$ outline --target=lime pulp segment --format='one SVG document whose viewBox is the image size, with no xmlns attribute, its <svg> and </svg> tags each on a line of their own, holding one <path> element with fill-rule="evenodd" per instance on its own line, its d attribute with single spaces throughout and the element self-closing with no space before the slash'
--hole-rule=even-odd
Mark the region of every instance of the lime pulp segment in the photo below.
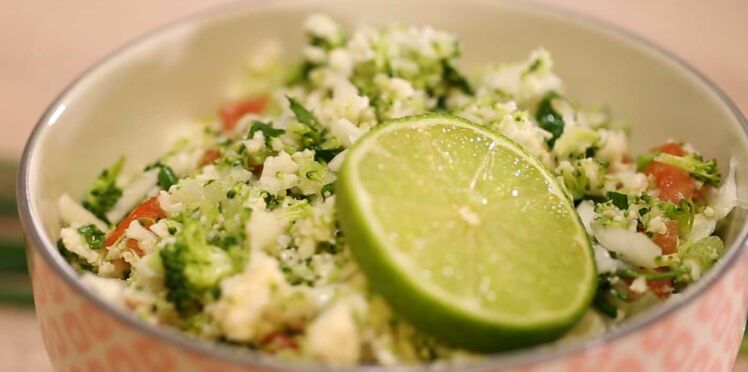
<svg viewBox="0 0 748 372">
<path fill-rule="evenodd" d="M 337 181 L 337 202 L 342 229 L 354 255 L 369 279 L 372 287 L 383 295 L 394 308 L 417 327 L 448 343 L 480 351 L 498 351 L 546 341 L 560 335 L 580 318 L 590 303 L 595 286 L 595 266 L 588 238 L 573 206 L 552 174 L 518 145 L 503 136 L 453 116 L 430 114 L 395 120 L 370 132 L 350 149 Z"/>
</svg>

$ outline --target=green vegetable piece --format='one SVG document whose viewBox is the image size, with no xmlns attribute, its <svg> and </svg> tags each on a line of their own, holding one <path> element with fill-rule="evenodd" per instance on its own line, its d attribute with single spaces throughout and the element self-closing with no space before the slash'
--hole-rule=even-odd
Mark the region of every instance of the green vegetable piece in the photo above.
<svg viewBox="0 0 748 372">
<path fill-rule="evenodd" d="M 170 167 L 162 164 L 159 167 L 159 171 L 157 179 L 158 179 L 158 184 L 160 188 L 167 191 L 170 187 L 178 182 L 178 178 Z"/>
<path fill-rule="evenodd" d="M 285 96 L 289 102 L 290 108 L 294 114 L 296 118 L 300 123 L 305 124 L 315 129 L 320 127 L 319 123 L 312 113 L 308 110 L 300 103 L 295 99 L 289 96 Z"/>
<path fill-rule="evenodd" d="M 204 304 L 210 300 L 210 295 L 221 279 L 233 273 L 234 269 L 231 257 L 221 248 L 208 244 L 204 228 L 199 222 L 187 219 L 184 223 L 182 231 L 177 237 L 176 242 L 165 247 L 160 251 L 160 255 L 164 269 L 164 283 L 167 290 L 167 300 L 173 303 L 178 312 L 184 316 L 195 314 L 201 311 Z"/>
<path fill-rule="evenodd" d="M 642 172 L 654 159 L 657 154 L 655 153 L 645 153 L 640 155 L 638 155 L 636 160 L 637 170 L 638 172 Z"/>
<path fill-rule="evenodd" d="M 607 193 L 608 199 L 619 209 L 623 210 L 627 210 L 629 206 L 628 196 L 625 194 L 612 191 Z"/>
<path fill-rule="evenodd" d="M 305 61 L 299 63 L 292 69 L 291 69 L 290 73 L 286 79 L 286 86 L 291 86 L 299 84 L 307 84 L 309 81 L 309 75 L 314 68 L 318 67 L 314 63 L 305 60 Z"/>
<path fill-rule="evenodd" d="M 178 178 L 170 167 L 158 161 L 154 163 L 145 167 L 143 171 L 147 171 L 158 168 L 159 170 L 157 177 L 157 182 L 160 188 L 167 191 L 170 187 L 178 182 Z"/>
<path fill-rule="evenodd" d="M 593 147 L 600 137 L 598 133 L 593 130 L 577 127 L 572 127 L 565 131 L 557 140 L 553 148 L 553 152 L 557 154 L 560 158 L 565 158 L 575 154 L 582 154 L 586 155 L 588 149 Z"/>
<path fill-rule="evenodd" d="M 712 185 L 718 185 L 720 181 L 720 175 L 717 167 L 716 160 L 705 161 L 700 155 L 692 153 L 684 156 L 677 156 L 665 153 L 661 153 L 654 157 L 654 161 L 656 161 L 671 165 L 682 169 L 687 172 L 696 179 Z"/>
<path fill-rule="evenodd" d="M 324 197 L 326 197 L 331 195 L 335 192 L 334 191 L 335 184 L 334 181 L 323 186 L 320 192 Z"/>
<path fill-rule="evenodd" d="M 272 139 L 281 135 L 285 133 L 285 130 L 281 129 L 274 128 L 270 123 L 264 123 L 260 121 L 253 121 L 249 133 L 247 137 L 250 138 L 258 131 L 262 132 L 265 139 L 266 145 L 270 145 Z"/>
<path fill-rule="evenodd" d="M 698 241 L 684 244 L 679 247 L 677 254 L 681 259 L 684 262 L 692 261 L 699 265 L 702 272 L 704 272 L 713 266 L 719 258 L 721 258 L 725 251 L 725 247 L 723 242 L 718 236 L 710 236 Z"/>
<path fill-rule="evenodd" d="M 291 109 L 294 113 L 298 122 L 306 126 L 303 128 L 296 128 L 301 137 L 301 141 L 303 148 L 311 149 L 315 152 L 314 156 L 315 160 L 327 163 L 333 159 L 337 154 L 343 151 L 343 148 L 335 145 L 324 139 L 327 132 L 327 128 L 322 127 L 319 122 L 310 111 L 305 108 L 296 100 L 289 96 L 287 98 Z"/>
<path fill-rule="evenodd" d="M 536 116 L 539 126 L 552 134 L 552 138 L 548 139 L 548 145 L 552 147 L 558 138 L 563 134 L 565 124 L 561 115 L 557 112 L 555 110 L 552 105 L 552 100 L 562 98 L 558 93 L 551 91 L 542 99 L 538 105 Z"/>
<path fill-rule="evenodd" d="M 683 237 L 687 236 L 691 229 L 696 212 L 696 206 L 693 201 L 689 199 L 690 200 L 684 200 L 678 205 L 667 202 L 658 203 L 656 207 L 660 210 L 665 217 L 678 221 L 679 231 L 679 236 Z"/>
<path fill-rule="evenodd" d="M 76 254 L 68 250 L 61 238 L 57 242 L 57 248 L 62 257 L 75 269 L 79 272 L 85 271 L 92 272 L 96 273 L 96 268 Z"/>
<path fill-rule="evenodd" d="M 265 203 L 268 210 L 272 210 L 275 209 L 280 206 L 281 203 L 279 199 L 275 196 L 271 194 L 267 194 L 264 198 Z"/>
<path fill-rule="evenodd" d="M 343 151 L 343 148 L 338 148 L 326 149 L 318 147 L 313 148 L 315 153 L 314 157 L 316 161 L 320 161 L 325 163 L 329 163 L 333 158 Z"/>
<path fill-rule="evenodd" d="M 474 90 L 467 79 L 450 63 L 446 59 L 443 62 L 443 80 L 448 87 L 453 87 L 469 95 L 474 95 Z"/>
<path fill-rule="evenodd" d="M 77 230 L 84 238 L 88 245 L 90 249 L 95 250 L 101 249 L 105 243 L 105 234 L 94 225 L 90 224 L 79 227 Z"/>
<path fill-rule="evenodd" d="M 606 276 L 599 276 L 598 279 L 598 287 L 595 296 L 593 300 L 593 304 L 596 309 L 606 316 L 612 319 L 617 318 L 618 313 L 618 309 L 608 299 L 609 295 L 608 295 L 611 290 L 611 286 Z"/>
<path fill-rule="evenodd" d="M 124 167 L 125 157 L 120 157 L 118 161 L 110 167 L 102 171 L 93 183 L 91 188 L 85 197 L 82 204 L 84 208 L 90 211 L 103 221 L 110 222 L 106 217 L 106 212 L 112 209 L 121 196 L 123 191 L 116 185 L 116 180 Z"/>
</svg>

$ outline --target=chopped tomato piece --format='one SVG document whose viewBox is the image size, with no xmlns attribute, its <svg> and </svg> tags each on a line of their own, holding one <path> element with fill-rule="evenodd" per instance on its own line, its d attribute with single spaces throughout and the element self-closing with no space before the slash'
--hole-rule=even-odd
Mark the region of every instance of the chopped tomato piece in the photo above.
<svg viewBox="0 0 748 372">
<path fill-rule="evenodd" d="M 257 97 L 255 98 L 250 98 L 228 104 L 220 108 L 219 113 L 223 123 L 223 128 L 224 132 L 228 132 L 234 129 L 234 128 L 241 117 L 249 113 L 262 113 L 266 106 L 266 99 L 263 97 Z"/>
<path fill-rule="evenodd" d="M 264 347 L 268 347 L 272 350 L 273 349 L 277 350 L 286 349 L 299 349 L 299 344 L 290 335 L 286 333 L 281 331 L 277 331 L 269 334 L 262 338 L 261 343 Z"/>
<path fill-rule="evenodd" d="M 213 149 L 209 149 L 204 152 L 204 153 L 200 160 L 199 165 L 201 167 L 212 163 L 219 158 L 221 154 L 219 150 Z"/>
<path fill-rule="evenodd" d="M 127 248 L 134 253 L 140 256 L 144 256 L 144 253 L 138 244 L 138 241 L 134 239 L 127 239 L 126 244 Z"/>
<path fill-rule="evenodd" d="M 648 280 L 647 285 L 651 291 L 661 299 L 665 299 L 669 297 L 673 290 L 672 283 L 670 279 L 661 279 L 657 280 Z"/>
<path fill-rule="evenodd" d="M 671 279 L 659 279 L 655 280 L 647 280 L 646 283 L 649 290 L 656 295 L 659 299 L 666 299 L 671 294 L 673 289 Z M 633 291 L 629 288 L 628 288 L 627 295 L 627 302 L 633 302 L 641 298 L 645 294 Z M 624 283 L 629 287 L 630 287 L 633 282 L 633 278 L 623 278 Z"/>
<path fill-rule="evenodd" d="M 151 225 L 161 218 L 165 218 L 166 214 L 160 207 L 157 197 L 152 197 L 138 206 L 120 222 L 116 228 L 106 239 L 105 246 L 110 246 L 117 242 L 129 226 L 132 221 L 139 221 L 145 228 Z"/>
<path fill-rule="evenodd" d="M 686 155 L 686 151 L 679 145 L 675 143 L 666 143 L 654 149 L 655 152 L 665 153 L 670 154 L 676 156 L 682 156 Z"/>
<path fill-rule="evenodd" d="M 659 195 L 660 199 L 677 204 L 682 200 L 693 198 L 697 192 L 697 188 L 694 181 L 687 172 L 677 167 L 652 160 L 652 162 L 645 168 L 644 173 L 653 177 L 659 190 Z"/>
<path fill-rule="evenodd" d="M 662 254 L 671 254 L 677 251 L 678 244 L 678 240 L 679 226 L 677 221 L 673 220 L 667 220 L 665 223 L 667 230 L 665 233 L 659 233 L 654 235 L 652 239 L 662 250 Z"/>
</svg>

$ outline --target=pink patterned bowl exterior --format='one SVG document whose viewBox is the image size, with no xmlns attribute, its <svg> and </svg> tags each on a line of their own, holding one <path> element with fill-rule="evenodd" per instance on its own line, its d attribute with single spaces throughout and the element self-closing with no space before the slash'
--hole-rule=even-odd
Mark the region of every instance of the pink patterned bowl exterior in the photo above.
<svg viewBox="0 0 748 372">
<path fill-rule="evenodd" d="M 44 190 L 52 187 L 43 183 L 55 178 L 41 172 L 36 156 L 47 148 L 63 142 L 76 143 L 75 135 L 40 144 L 61 115 L 60 107 L 70 109 L 76 89 L 84 91 L 91 88 L 80 86 L 109 72 L 101 70 L 123 69 L 128 65 L 115 55 L 78 81 L 53 104 L 38 125 L 27 145 L 19 178 L 20 209 L 30 248 L 28 252 L 37 313 L 46 348 L 55 370 L 63 372 L 134 371 L 253 371 L 283 369 L 311 370 L 324 368 L 318 365 L 276 360 L 270 357 L 197 342 L 172 331 L 144 324 L 130 315 L 106 304 L 85 290 L 54 248 L 54 219 L 43 218 L 44 200 L 51 200 Z M 741 255 L 746 234 L 743 217 L 734 217 L 728 242 L 730 248 L 723 261 L 698 283 L 664 305 L 630 321 L 619 329 L 597 339 L 576 341 L 554 346 L 543 346 L 492 357 L 460 370 L 566 371 L 729 371 L 734 364 L 748 313 L 748 255 Z M 725 112 L 730 123 L 709 130 L 724 131 L 723 137 L 738 138 L 737 142 L 723 143 L 738 160 L 748 160 L 744 119 L 725 97 L 696 73 L 642 41 L 600 25 L 577 19 L 568 20 L 554 12 L 473 1 L 469 4 L 440 3 L 443 7 L 431 6 L 423 17 L 440 20 L 438 10 L 451 15 L 449 7 L 484 12 L 486 7 L 513 18 L 534 17 L 554 28 L 556 21 L 581 27 L 585 33 L 595 32 L 612 34 L 620 43 L 649 51 L 684 70 L 689 79 L 696 79 L 699 91 L 717 101 L 703 103 Z M 176 28 L 230 18 L 232 14 L 252 14 L 254 7 L 245 7 L 186 21 L 156 33 L 138 43 L 144 44 Z M 396 3 L 373 4 L 371 13 L 389 16 Z M 322 1 L 322 5 L 344 15 L 344 9 L 361 7 L 350 3 L 344 6 L 334 1 Z M 83 174 L 94 174 L 102 163 L 89 165 Z M 397 6 L 422 6 L 423 2 L 413 0 Z M 745 174 L 746 167 L 741 167 L 738 174 Z M 541 17 L 557 17 L 553 22 Z M 69 164 L 62 155 L 61 165 Z M 726 162 L 725 155 L 720 155 L 722 164 Z M 745 182 L 739 177 L 739 189 Z M 700 149 L 705 145 L 695 140 Z M 466 18 L 479 16 L 469 13 Z M 136 48 L 138 44 L 120 53 Z"/>
</svg>

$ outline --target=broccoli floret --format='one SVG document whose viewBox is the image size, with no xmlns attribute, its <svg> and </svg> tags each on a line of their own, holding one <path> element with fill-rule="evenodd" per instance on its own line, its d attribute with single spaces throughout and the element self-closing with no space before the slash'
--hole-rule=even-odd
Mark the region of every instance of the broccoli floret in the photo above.
<svg viewBox="0 0 748 372">
<path fill-rule="evenodd" d="M 83 201 L 82 205 L 103 221 L 110 222 L 106 217 L 106 212 L 112 209 L 121 196 L 123 191 L 116 185 L 116 180 L 123 168 L 125 161 L 125 157 L 120 157 L 120 159 L 112 166 L 102 171 L 94 182 L 91 188 Z"/>
<path fill-rule="evenodd" d="M 563 133 L 565 124 L 562 115 L 560 114 L 553 108 L 552 101 L 556 99 L 561 99 L 561 97 L 558 93 L 551 91 L 542 99 L 538 105 L 536 116 L 539 126 L 552 134 L 552 137 L 547 141 L 549 146 L 552 148 L 556 141 Z"/>
<path fill-rule="evenodd" d="M 77 230 L 84 238 L 88 245 L 90 249 L 95 250 L 101 249 L 105 243 L 105 234 L 94 225 L 90 224 L 79 227 Z"/>
<path fill-rule="evenodd" d="M 176 242 L 165 247 L 160 251 L 160 255 L 164 269 L 164 283 L 167 290 L 167 299 L 174 304 L 177 311 L 183 315 L 191 315 L 199 312 L 204 304 L 211 299 L 211 294 L 217 287 L 220 280 L 234 272 L 232 260 L 229 254 L 220 248 L 211 245 L 207 242 L 205 230 L 200 223 L 187 219 L 184 224 L 182 231 L 177 237 Z"/>
<path fill-rule="evenodd" d="M 685 264 L 690 261 L 698 264 L 700 271 L 703 272 L 711 268 L 718 259 L 724 254 L 725 250 L 724 244 L 720 238 L 716 236 L 710 236 L 698 241 L 684 244 L 679 247 L 677 254 Z"/>
<path fill-rule="evenodd" d="M 682 169 L 690 174 L 696 179 L 714 185 L 718 185 L 720 181 L 720 176 L 715 159 L 706 162 L 700 155 L 692 153 L 684 156 L 677 156 L 665 153 L 661 153 L 654 157 L 654 161 L 656 161 L 674 166 Z"/>
<path fill-rule="evenodd" d="M 606 164 L 602 163 L 590 158 L 586 158 L 572 161 L 563 161 L 557 166 L 556 171 L 559 175 L 566 189 L 575 201 L 588 196 L 603 196 L 602 192 L 604 187 L 605 176 L 607 172 Z"/>
<path fill-rule="evenodd" d="M 684 199 L 681 203 L 677 205 L 667 202 L 662 202 L 657 204 L 656 208 L 660 210 L 665 217 L 672 219 L 678 222 L 679 230 L 679 235 L 683 237 L 687 236 L 691 229 L 696 212 L 696 207 L 693 201 L 689 199 Z"/>
<path fill-rule="evenodd" d="M 557 154 L 561 158 L 565 158 L 574 155 L 587 155 L 587 150 L 591 149 L 600 138 L 599 134 L 593 130 L 577 127 L 570 127 L 557 139 L 553 148 L 553 152 Z"/>
</svg>

